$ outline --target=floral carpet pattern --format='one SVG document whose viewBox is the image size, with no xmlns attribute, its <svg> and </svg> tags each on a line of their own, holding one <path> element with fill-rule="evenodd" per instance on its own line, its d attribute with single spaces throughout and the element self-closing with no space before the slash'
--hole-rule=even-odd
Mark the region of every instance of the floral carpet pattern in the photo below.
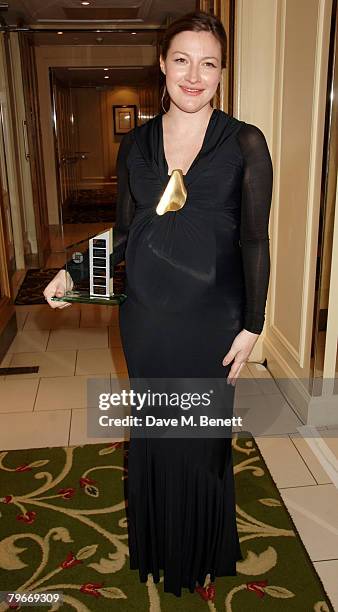
<svg viewBox="0 0 338 612">
<path fill-rule="evenodd" d="M 197 593 L 192 594 L 185 588 L 181 599 L 163 591 L 163 574 L 159 583 L 155 584 L 150 573 L 146 584 L 139 583 L 138 570 L 130 570 L 124 493 L 128 475 L 128 442 L 8 451 L 0 452 L 0 590 L 36 593 L 63 593 L 63 602 L 42 607 L 33 605 L 28 608 L 14 604 L 12 608 L 5 602 L 0 603 L 0 612 L 11 609 L 88 612 L 113 610 L 147 612 L 195 611 L 228 612 L 262 611 L 333 612 L 333 608 L 255 442 L 250 433 L 245 432 L 245 437 L 234 434 L 232 442 L 236 492 L 236 512 L 243 559 L 237 563 L 237 577 L 216 577 L 216 602 L 203 601 Z"/>
</svg>

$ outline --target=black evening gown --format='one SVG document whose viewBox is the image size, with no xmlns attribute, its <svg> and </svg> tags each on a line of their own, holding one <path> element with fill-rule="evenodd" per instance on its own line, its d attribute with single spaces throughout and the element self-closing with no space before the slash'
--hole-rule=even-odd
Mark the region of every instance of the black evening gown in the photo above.
<svg viewBox="0 0 338 612">
<path fill-rule="evenodd" d="M 270 268 L 268 227 L 272 190 L 272 164 L 265 137 L 258 127 L 239 120 L 215 108 L 209 121 L 201 150 L 184 176 L 187 199 L 182 209 L 159 216 L 155 210 L 169 179 L 163 144 L 162 114 L 125 134 L 120 145 L 117 163 L 118 183 L 117 219 L 114 241 L 115 264 L 125 259 L 127 300 L 120 306 L 120 326 L 122 342 L 130 378 L 226 378 L 232 365 L 222 366 L 222 360 L 238 333 L 243 329 L 259 334 L 263 329 Z M 165 591 L 181 597 L 183 587 L 194 593 L 196 582 L 203 586 L 207 573 L 212 578 L 236 575 L 236 561 L 242 559 L 237 530 L 231 438 L 198 438 L 186 440 L 177 438 L 136 438 L 130 437 L 128 462 L 128 531 L 131 569 L 139 569 L 139 579 L 145 583 L 150 572 L 157 583 L 163 569 Z"/>
</svg>

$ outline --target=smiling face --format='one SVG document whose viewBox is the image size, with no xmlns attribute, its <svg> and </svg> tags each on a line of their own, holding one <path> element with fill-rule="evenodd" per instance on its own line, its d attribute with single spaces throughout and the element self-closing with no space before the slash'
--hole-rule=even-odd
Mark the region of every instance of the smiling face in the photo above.
<svg viewBox="0 0 338 612">
<path fill-rule="evenodd" d="M 185 112 L 194 112 L 199 110 L 211 101 L 217 89 L 221 75 L 221 45 L 214 35 L 210 32 L 183 31 L 175 35 L 171 43 L 165 60 L 160 55 L 160 66 L 162 71 L 166 76 L 166 87 L 172 103 Z"/>
</svg>

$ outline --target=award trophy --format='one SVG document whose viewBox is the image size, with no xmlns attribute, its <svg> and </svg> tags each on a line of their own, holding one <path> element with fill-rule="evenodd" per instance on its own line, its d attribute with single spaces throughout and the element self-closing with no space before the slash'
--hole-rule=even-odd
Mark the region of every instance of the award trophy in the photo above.
<svg viewBox="0 0 338 612">
<path fill-rule="evenodd" d="M 67 285 L 65 293 L 62 297 L 52 297 L 53 300 L 58 301 L 110 305 L 117 305 L 121 303 L 126 299 L 126 294 L 119 292 L 114 292 L 113 238 L 113 227 L 97 235 L 93 236 L 86 240 L 73 244 L 66 248 L 66 263 L 64 268 L 66 272 Z"/>
</svg>

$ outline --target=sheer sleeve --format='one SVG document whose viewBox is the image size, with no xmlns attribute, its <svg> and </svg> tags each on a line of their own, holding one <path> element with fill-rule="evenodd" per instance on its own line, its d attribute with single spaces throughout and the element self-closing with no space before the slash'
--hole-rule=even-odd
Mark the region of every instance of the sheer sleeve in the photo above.
<svg viewBox="0 0 338 612">
<path fill-rule="evenodd" d="M 117 159 L 117 190 L 116 213 L 116 222 L 114 226 L 113 237 L 113 264 L 116 265 L 124 259 L 129 227 L 135 212 L 135 203 L 132 197 L 129 186 L 129 177 L 127 165 L 127 158 L 131 147 L 133 143 L 133 130 L 123 135 L 119 148 Z M 79 282 L 89 277 L 89 250 L 87 249 L 83 254 L 83 261 L 79 263 L 74 262 L 71 258 L 64 267 L 66 267 L 74 282 Z"/>
<path fill-rule="evenodd" d="M 260 129 L 254 125 L 245 123 L 238 133 L 238 140 L 243 156 L 243 169 L 241 207 L 240 241 L 243 265 L 246 300 L 244 322 L 244 329 L 260 335 L 263 328 L 265 319 L 265 310 L 270 274 L 270 257 L 268 227 L 271 203 L 273 182 L 273 169 L 270 153 L 264 135 Z"/>
<path fill-rule="evenodd" d="M 118 188 L 116 210 L 116 221 L 114 229 L 114 266 L 124 260 L 127 241 L 130 225 L 135 213 L 135 202 L 131 194 L 129 184 L 129 174 L 127 164 L 127 158 L 132 145 L 134 141 L 133 130 L 124 135 L 121 141 L 117 158 L 117 178 Z"/>
</svg>

